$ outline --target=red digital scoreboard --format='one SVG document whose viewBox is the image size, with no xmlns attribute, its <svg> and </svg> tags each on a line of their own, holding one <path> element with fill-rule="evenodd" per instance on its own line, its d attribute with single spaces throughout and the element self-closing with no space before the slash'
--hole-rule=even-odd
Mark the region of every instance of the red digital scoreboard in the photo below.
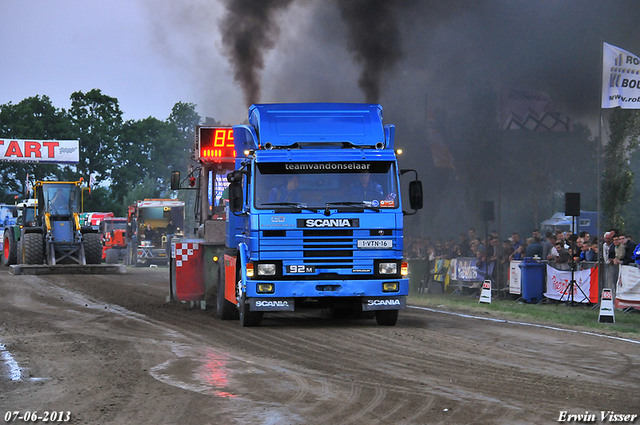
<svg viewBox="0 0 640 425">
<path fill-rule="evenodd" d="M 201 161 L 214 162 L 235 162 L 235 152 L 233 135 L 233 131 L 232 127 L 199 127 L 199 153 Z"/>
</svg>

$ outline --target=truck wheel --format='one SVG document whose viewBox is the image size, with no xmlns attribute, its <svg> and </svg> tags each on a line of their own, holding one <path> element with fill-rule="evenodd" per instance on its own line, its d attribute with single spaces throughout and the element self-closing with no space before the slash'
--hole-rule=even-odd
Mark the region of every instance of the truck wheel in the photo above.
<svg viewBox="0 0 640 425">
<path fill-rule="evenodd" d="M 43 264 L 44 259 L 43 238 L 40 233 L 25 233 L 24 236 L 24 263 L 31 265 L 39 265 Z"/>
<path fill-rule="evenodd" d="M 102 260 L 102 244 L 100 235 L 97 233 L 88 233 L 83 235 L 84 248 L 85 254 L 85 259 L 87 264 L 100 264 Z"/>
<path fill-rule="evenodd" d="M 234 304 L 228 301 L 224 298 L 225 288 L 224 275 L 219 271 L 218 275 L 217 294 L 217 313 L 218 317 L 222 320 L 237 320 L 239 317 L 238 310 Z"/>
<path fill-rule="evenodd" d="M 246 301 L 246 293 L 243 293 L 241 298 L 239 312 L 239 316 L 240 322 L 242 327 L 252 327 L 259 326 L 262 319 L 263 313 L 262 311 L 251 311 L 250 306 Z"/>
<path fill-rule="evenodd" d="M 399 310 L 375 310 L 375 318 L 378 325 L 385 326 L 395 326 L 398 318 Z"/>
<path fill-rule="evenodd" d="M 2 263 L 6 266 L 15 265 L 17 262 L 17 242 L 11 237 L 10 230 L 6 230 L 4 234 L 3 243 L 3 248 Z"/>
<path fill-rule="evenodd" d="M 252 327 L 259 326 L 262 319 L 263 313 L 262 311 L 251 311 L 250 306 L 246 301 L 246 292 L 243 292 L 241 296 L 239 308 L 239 317 L 240 323 L 242 327 Z M 239 269 L 237 275 L 238 283 L 237 287 L 240 287 L 240 273 Z"/>
<path fill-rule="evenodd" d="M 111 248 L 106 251 L 105 260 L 106 264 L 115 264 L 119 261 L 120 255 L 120 250 L 118 249 Z"/>
</svg>

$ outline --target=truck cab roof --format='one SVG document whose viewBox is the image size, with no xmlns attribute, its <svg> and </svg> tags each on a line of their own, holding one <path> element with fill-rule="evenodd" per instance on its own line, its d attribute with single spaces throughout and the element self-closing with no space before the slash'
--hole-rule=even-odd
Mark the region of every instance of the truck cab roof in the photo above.
<svg viewBox="0 0 640 425">
<path fill-rule="evenodd" d="M 384 148 L 393 149 L 393 125 L 382 126 L 383 112 L 379 104 L 309 103 L 298 104 L 253 104 L 249 110 L 249 126 L 234 126 L 234 137 L 244 142 L 243 149 L 276 148 L 284 147 L 291 148 L 301 148 L 308 146 L 316 148 L 342 146 L 340 147 Z"/>
</svg>

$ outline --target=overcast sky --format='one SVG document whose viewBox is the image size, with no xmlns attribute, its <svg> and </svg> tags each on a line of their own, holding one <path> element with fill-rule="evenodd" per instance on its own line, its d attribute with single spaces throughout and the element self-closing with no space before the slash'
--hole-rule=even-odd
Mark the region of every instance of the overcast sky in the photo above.
<svg viewBox="0 0 640 425">
<path fill-rule="evenodd" d="M 246 119 L 246 100 L 240 85 L 234 81 L 234 71 L 221 41 L 220 23 L 225 15 L 225 3 L 213 0 L 115 0 L 103 1 L 81 0 L 1 0 L 0 5 L 0 50 L 3 59 L 0 68 L 0 104 L 19 102 L 29 96 L 48 95 L 56 107 L 69 108 L 69 95 L 78 90 L 85 92 L 95 88 L 118 99 L 125 119 L 166 118 L 177 101 L 196 103 L 198 113 L 232 125 Z M 464 102 L 470 81 L 485 81 L 494 85 L 508 84 L 548 92 L 556 104 L 575 121 L 598 112 L 600 38 L 640 55 L 640 0 L 523 0 L 436 2 L 414 0 L 393 2 L 393 30 L 398 30 L 397 59 L 381 75 L 379 100 L 385 108 L 416 122 L 423 121 L 425 99 L 437 104 Z M 336 0 L 280 0 L 284 5 L 269 26 L 276 31 L 271 48 L 264 49 L 263 68 L 257 71 L 261 102 L 308 101 L 366 101 L 358 85 L 363 65 L 349 43 L 349 32 Z"/>
</svg>

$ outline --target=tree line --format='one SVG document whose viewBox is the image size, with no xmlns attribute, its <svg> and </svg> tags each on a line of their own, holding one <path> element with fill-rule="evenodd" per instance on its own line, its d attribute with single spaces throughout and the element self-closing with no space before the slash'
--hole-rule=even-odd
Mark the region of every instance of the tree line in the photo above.
<svg viewBox="0 0 640 425">
<path fill-rule="evenodd" d="M 84 211 L 112 211 L 118 216 L 125 215 L 127 206 L 137 199 L 166 196 L 171 170 L 186 170 L 194 138 L 194 127 L 202 121 L 195 109 L 196 104 L 179 102 L 174 105 L 168 118 L 161 120 L 150 116 L 139 120 L 123 120 L 118 99 L 107 95 L 97 88 L 84 93 L 78 90 L 71 95 L 71 108 L 67 110 L 55 107 L 47 95 L 30 97 L 15 104 L 0 104 L 0 138 L 47 140 L 79 140 L 80 151 L 79 163 L 74 165 L 40 164 L 9 162 L 0 162 L 0 177 L 3 183 L 0 187 L 0 202 L 13 203 L 17 195 L 19 200 L 25 198 L 27 174 L 31 180 L 47 180 L 76 181 L 81 177 L 88 182 L 92 173 L 95 180 L 91 198 L 85 200 Z M 205 122 L 216 125 L 216 121 L 208 117 Z"/>
</svg>

